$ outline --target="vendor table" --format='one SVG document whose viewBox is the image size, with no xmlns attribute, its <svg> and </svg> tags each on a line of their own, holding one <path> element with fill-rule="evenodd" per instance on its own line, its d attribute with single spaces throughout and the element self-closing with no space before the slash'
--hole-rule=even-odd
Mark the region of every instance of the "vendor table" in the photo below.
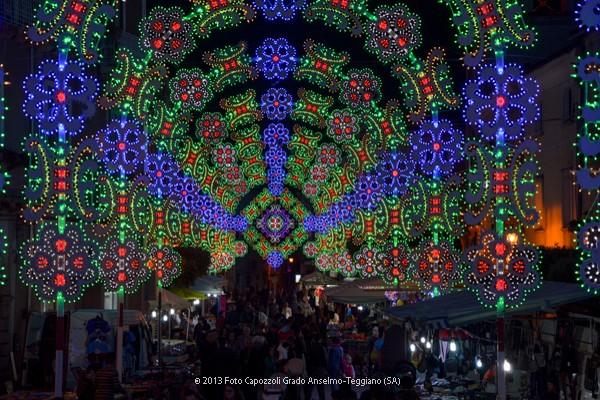
<svg viewBox="0 0 600 400">
<path fill-rule="evenodd" d="M 17 391 L 17 392 L 0 396 L 0 400 L 54 400 L 54 392 L 27 391 Z M 65 392 L 63 399 L 66 400 L 75 400 L 78 398 L 74 392 Z"/>
</svg>

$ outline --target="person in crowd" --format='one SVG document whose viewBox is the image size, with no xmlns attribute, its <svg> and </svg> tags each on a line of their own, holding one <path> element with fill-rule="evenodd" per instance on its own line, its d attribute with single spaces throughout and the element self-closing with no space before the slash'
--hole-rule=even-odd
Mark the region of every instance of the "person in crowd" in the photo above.
<svg viewBox="0 0 600 400">
<path fill-rule="evenodd" d="M 200 399 L 200 397 L 198 393 L 198 387 L 194 382 L 192 379 L 187 379 L 184 383 L 181 390 L 179 398 L 181 399 L 179 400 L 196 400 Z"/>
<path fill-rule="evenodd" d="M 226 384 L 224 388 L 223 395 L 223 400 L 244 400 L 244 398 L 240 389 L 235 385 Z"/>
<path fill-rule="evenodd" d="M 217 332 L 216 330 L 210 330 L 204 335 L 200 334 L 196 340 L 197 352 L 197 358 L 201 361 L 203 369 L 203 373 L 206 373 L 210 368 L 210 364 L 209 360 L 215 350 L 216 350 Z"/>
<path fill-rule="evenodd" d="M 239 374 L 237 359 L 233 349 L 227 345 L 227 339 L 221 336 L 218 340 L 218 345 L 216 351 L 214 352 L 210 362 L 214 365 L 215 376 L 220 377 L 237 377 Z"/>
<path fill-rule="evenodd" d="M 90 365 L 86 370 L 84 374 L 81 375 L 77 383 L 76 392 L 77 396 L 79 400 L 93 400 L 95 397 L 95 391 L 94 387 L 95 383 L 95 373 L 93 367 Z"/>
<path fill-rule="evenodd" d="M 196 392 L 191 390 L 187 390 L 184 394 L 182 398 L 182 400 L 200 400 L 200 396 Z"/>
<path fill-rule="evenodd" d="M 270 302 L 268 306 L 268 316 L 269 318 L 273 318 L 278 314 L 280 313 L 280 309 L 276 301 L 276 297 L 272 297 Z"/>
<path fill-rule="evenodd" d="M 327 366 L 328 373 L 330 378 L 338 378 L 341 376 L 342 370 L 343 349 L 341 346 L 339 337 L 334 337 L 332 340 L 332 345 L 328 351 L 328 362 Z M 331 388 L 332 392 L 339 390 L 339 385 L 336 383 L 332 383 Z"/>
<path fill-rule="evenodd" d="M 119 378 L 118 373 L 114 366 L 115 357 L 114 353 L 109 353 L 106 358 L 105 366 L 96 372 L 94 381 L 95 391 L 95 399 L 102 400 L 113 400 L 116 394 L 125 392 L 119 382 Z"/>
<path fill-rule="evenodd" d="M 162 383 L 156 388 L 156 392 L 155 399 L 158 400 L 170 400 L 170 393 L 169 386 L 164 383 Z"/>
<path fill-rule="evenodd" d="M 265 335 L 265 337 L 268 343 L 275 345 L 276 347 L 279 345 L 278 332 L 279 329 L 277 324 L 275 322 L 271 322 L 268 327 L 268 329 Z"/>
<path fill-rule="evenodd" d="M 231 349 L 235 352 L 236 348 L 236 343 L 237 339 L 235 331 L 231 330 L 233 331 L 229 331 L 227 335 L 227 340 L 225 344 L 225 346 Z"/>
<path fill-rule="evenodd" d="M 323 379 L 327 377 L 327 356 L 325 348 L 322 344 L 320 335 L 316 332 L 313 332 L 310 337 L 310 343 L 306 355 L 307 372 L 309 377 L 316 379 Z M 315 385 L 307 383 L 304 387 L 305 395 L 305 399 L 308 400 L 312 398 L 313 387 L 316 386 L 319 400 L 325 400 L 325 384 L 319 384 Z"/>
<path fill-rule="evenodd" d="M 288 303 L 289 302 L 285 302 L 282 308 L 282 312 L 285 318 L 289 320 L 292 316 L 292 310 Z"/>
<path fill-rule="evenodd" d="M 357 400 L 358 398 L 356 392 L 349 387 L 345 387 L 347 388 L 339 389 L 341 390 L 332 391 L 331 395 L 331 399 L 334 400 Z"/>
<path fill-rule="evenodd" d="M 279 361 L 288 359 L 288 349 L 290 348 L 290 344 L 285 340 L 280 342 L 279 346 L 277 348 L 278 359 Z"/>
<path fill-rule="evenodd" d="M 487 393 L 496 393 L 497 391 L 496 373 L 497 369 L 495 362 L 492 362 L 484 375 L 482 382 L 481 390 Z"/>
<path fill-rule="evenodd" d="M 239 324 L 240 320 L 240 316 L 238 312 L 236 304 L 229 304 L 228 306 L 228 310 L 225 316 L 225 320 L 227 325 L 233 327 L 237 326 Z"/>
<path fill-rule="evenodd" d="M 343 375 L 346 379 L 347 378 L 355 379 L 356 377 L 355 369 L 354 369 L 352 357 L 350 354 L 345 354 L 342 360 L 342 369 Z"/>
<path fill-rule="evenodd" d="M 244 324 L 245 326 L 249 326 L 253 324 L 255 320 L 256 317 L 256 313 L 253 307 L 253 305 L 247 302 L 242 304 L 242 306 L 240 316 L 240 324 Z"/>
<path fill-rule="evenodd" d="M 264 359 L 264 377 L 267 378 L 273 375 L 277 370 L 277 365 L 278 359 L 276 353 L 276 349 L 274 345 L 268 345 L 267 353 Z"/>
<path fill-rule="evenodd" d="M 553 380 L 549 380 L 547 384 L 547 391 L 545 396 L 545 400 L 558 400 L 560 399 L 560 395 L 557 382 Z"/>
<path fill-rule="evenodd" d="M 410 375 L 403 375 L 400 380 L 400 389 L 396 395 L 396 400 L 418 400 L 421 398 L 414 388 L 414 378 Z"/>
</svg>

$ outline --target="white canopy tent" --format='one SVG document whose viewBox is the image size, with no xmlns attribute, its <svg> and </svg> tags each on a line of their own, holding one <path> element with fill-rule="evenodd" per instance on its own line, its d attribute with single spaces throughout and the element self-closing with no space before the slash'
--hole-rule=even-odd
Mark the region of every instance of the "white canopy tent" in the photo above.
<svg viewBox="0 0 600 400">
<path fill-rule="evenodd" d="M 201 277 L 197 278 L 194 282 L 189 288 L 197 292 L 207 295 L 220 295 L 222 292 L 222 287 L 227 286 L 228 282 L 226 278 L 223 278 L 212 275 L 208 275 Z"/>
<path fill-rule="evenodd" d="M 163 288 L 162 291 L 162 307 L 161 307 L 163 311 L 169 311 L 171 308 L 179 310 L 184 309 L 188 309 L 190 306 L 190 302 L 187 300 L 175 294 L 168 290 Z M 149 304 L 151 309 L 157 309 L 158 305 L 156 300 L 149 300 Z"/>
<path fill-rule="evenodd" d="M 380 276 L 366 279 L 356 279 L 352 281 L 348 281 L 341 285 L 336 287 L 332 287 L 325 289 L 324 294 L 328 302 L 356 304 L 369 304 L 383 302 L 387 300 L 385 293 L 388 291 L 414 291 L 418 289 L 415 284 L 409 283 L 399 287 L 385 282 Z"/>
</svg>

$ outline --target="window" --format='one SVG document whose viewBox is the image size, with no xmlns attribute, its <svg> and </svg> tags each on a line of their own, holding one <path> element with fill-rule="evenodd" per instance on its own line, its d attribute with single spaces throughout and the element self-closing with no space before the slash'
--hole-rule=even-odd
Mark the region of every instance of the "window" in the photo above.
<svg viewBox="0 0 600 400">
<path fill-rule="evenodd" d="M 117 294 L 116 292 L 105 292 L 104 295 L 104 309 L 109 310 L 116 310 L 117 308 L 118 299 Z"/>
<path fill-rule="evenodd" d="M 537 15 L 549 15 L 564 14 L 566 11 L 566 0 L 533 0 L 532 12 Z"/>
<path fill-rule="evenodd" d="M 572 98 L 572 89 L 570 88 L 566 88 L 563 92 L 563 104 L 562 117 L 563 121 L 567 121 L 572 120 L 574 116 L 574 112 Z"/>
<path fill-rule="evenodd" d="M 562 228 L 572 228 L 572 222 L 580 219 L 581 217 L 578 186 L 575 183 L 575 176 L 570 168 L 564 168 L 561 170 L 562 182 Z"/>
<path fill-rule="evenodd" d="M 537 119 L 533 125 L 534 125 L 534 135 L 539 135 L 543 134 L 544 125 L 543 124 L 543 120 L 544 116 L 543 109 L 541 99 L 540 99 L 539 103 L 538 101 L 539 114 Z"/>
<path fill-rule="evenodd" d="M 544 212 L 544 198 L 543 194 L 544 186 L 544 182 L 543 175 L 539 175 L 534 180 L 536 191 L 533 201 L 535 209 L 539 214 L 540 219 L 536 229 L 543 230 L 545 225 Z"/>
</svg>

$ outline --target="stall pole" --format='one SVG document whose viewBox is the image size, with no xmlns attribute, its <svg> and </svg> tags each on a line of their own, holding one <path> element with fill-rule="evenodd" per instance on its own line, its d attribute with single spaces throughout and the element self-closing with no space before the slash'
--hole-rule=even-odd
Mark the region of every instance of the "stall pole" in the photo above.
<svg viewBox="0 0 600 400">
<path fill-rule="evenodd" d="M 64 329 L 64 299 L 62 292 L 58 292 L 57 299 L 56 335 L 56 340 L 55 344 L 56 348 L 55 361 L 55 399 L 63 399 L 63 366 L 64 344 L 64 338 L 65 334 Z"/>
<path fill-rule="evenodd" d="M 505 356 L 505 330 L 504 323 L 505 301 L 504 296 L 500 295 L 496 304 L 497 314 L 496 320 L 497 344 L 496 376 L 498 395 L 498 400 L 506 400 L 507 396 L 506 383 L 506 371 L 504 370 Z M 495 136 L 495 146 L 494 150 L 495 158 L 495 168 L 500 169 L 505 168 L 504 159 L 507 150 L 507 146 L 505 142 L 504 129 L 497 129 Z M 504 203 L 505 201 L 502 197 L 498 197 L 496 201 L 496 208 L 495 229 L 499 238 L 503 237 L 504 233 L 504 220 L 506 216 L 503 208 L 506 207 Z M 500 71 L 504 71 L 504 49 L 495 51 L 496 70 Z M 497 278 L 504 275 L 505 266 L 503 260 L 498 260 L 495 266 Z"/>
<path fill-rule="evenodd" d="M 157 340 L 157 348 L 158 362 L 159 366 L 162 366 L 161 353 L 161 347 L 162 315 L 162 284 L 160 280 L 157 280 L 158 290 L 158 307 L 159 313 L 158 317 Z"/>
<path fill-rule="evenodd" d="M 506 400 L 507 396 L 506 381 L 506 372 L 504 368 L 505 358 L 505 334 L 504 311 L 504 306 L 499 302 L 497 310 L 496 326 L 497 332 L 497 378 L 498 398 L 501 400 Z"/>
<path fill-rule="evenodd" d="M 117 332 L 116 355 L 116 367 L 119 377 L 119 381 L 122 382 L 123 374 L 123 336 L 124 304 L 124 287 L 120 285 L 118 292 L 118 321 Z"/>
<path fill-rule="evenodd" d="M 187 321 L 186 338 L 186 345 L 187 347 L 188 337 L 189 337 L 190 323 L 192 309 L 191 306 L 188 310 Z"/>
</svg>

